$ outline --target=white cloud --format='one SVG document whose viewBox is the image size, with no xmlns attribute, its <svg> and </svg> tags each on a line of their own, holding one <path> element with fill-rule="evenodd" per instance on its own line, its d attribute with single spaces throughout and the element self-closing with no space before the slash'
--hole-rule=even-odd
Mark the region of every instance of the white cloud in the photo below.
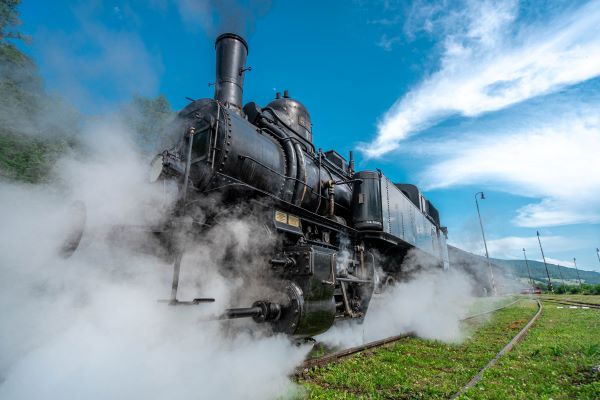
<svg viewBox="0 0 600 400">
<path fill-rule="evenodd" d="M 434 20 L 439 24 L 445 36 L 441 68 L 396 102 L 379 122 L 376 140 L 370 144 L 365 144 L 363 149 L 368 157 L 380 156 L 397 148 L 399 142 L 414 133 L 432 126 L 437 122 L 451 115 L 476 116 L 486 112 L 498 110 L 534 97 L 555 91 L 565 86 L 588 80 L 600 74 L 600 1 L 591 1 L 574 11 L 566 11 L 542 26 L 516 26 L 518 5 L 514 1 L 486 2 L 468 2 L 462 11 L 449 11 L 446 19 Z M 433 23 L 427 19 L 429 26 Z"/>
<path fill-rule="evenodd" d="M 566 261 L 566 260 L 557 259 L 549 257 L 546 257 L 546 262 L 550 264 L 559 265 L 562 267 L 566 267 L 573 268 L 574 264 L 573 260 Z M 540 258 L 540 259 L 536 261 L 540 261 L 543 262 L 543 259 Z"/>
<path fill-rule="evenodd" d="M 541 259 L 541 255 L 538 241 L 535 233 L 531 236 L 510 236 L 487 240 L 487 244 L 490 257 L 502 259 L 524 259 L 522 248 L 526 249 L 528 259 L 534 260 Z M 560 235 L 542 236 L 542 242 L 545 248 L 550 249 L 554 252 L 572 251 L 580 248 L 580 244 L 576 238 L 572 238 Z M 484 248 L 482 241 L 459 241 L 458 247 L 477 254 L 483 254 Z"/>
<path fill-rule="evenodd" d="M 531 236 L 509 236 L 492 239 L 487 240 L 488 251 L 491 258 L 514 260 L 524 260 L 524 255 L 522 249 L 525 248 L 528 260 L 533 261 L 544 262 L 540 249 L 537 237 L 534 232 Z M 552 257 L 551 255 L 569 253 L 577 254 L 583 249 L 588 250 L 592 244 L 584 238 L 574 236 L 554 235 L 543 235 L 541 238 L 545 253 L 545 259 L 547 264 L 559 265 L 563 267 L 574 268 L 574 263 L 572 258 L 565 260 L 566 259 Z M 484 256 L 484 246 L 482 240 L 464 240 L 454 237 L 453 245 L 477 255 Z M 578 268 L 581 270 L 594 270 L 595 266 L 584 261 L 578 260 Z"/>
<path fill-rule="evenodd" d="M 513 194 L 542 199 L 538 202 L 520 208 L 513 222 L 518 226 L 531 227 L 600 222 L 600 174 L 596 173 L 600 168 L 600 117 L 591 115 L 598 106 L 592 106 L 586 115 L 557 115 L 544 121 L 519 121 L 519 128 L 508 134 L 498 134 L 494 132 L 481 132 L 477 135 L 460 136 L 450 141 L 441 141 L 433 147 L 434 163 L 425 169 L 421 176 L 423 185 L 430 189 L 472 184 L 484 184 Z M 421 143 L 413 146 L 421 151 L 430 145 Z M 570 104 L 574 107 L 585 107 L 580 104 Z"/>
<path fill-rule="evenodd" d="M 394 45 L 399 42 L 401 41 L 400 37 L 389 37 L 385 34 L 383 34 L 380 39 L 377 43 L 377 45 L 386 51 L 390 51 L 392 50 Z"/>
</svg>

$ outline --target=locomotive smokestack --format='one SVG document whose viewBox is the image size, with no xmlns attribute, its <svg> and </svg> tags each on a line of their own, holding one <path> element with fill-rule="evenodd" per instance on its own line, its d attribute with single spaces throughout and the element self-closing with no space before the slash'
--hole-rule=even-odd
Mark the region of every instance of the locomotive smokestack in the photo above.
<svg viewBox="0 0 600 400">
<path fill-rule="evenodd" d="M 245 70 L 245 62 L 248 52 L 248 47 L 246 42 L 241 36 L 231 33 L 226 33 L 221 35 L 217 38 L 215 43 L 216 53 L 216 76 L 215 93 L 214 98 L 223 104 L 241 112 L 242 104 L 243 82 Z"/>
</svg>

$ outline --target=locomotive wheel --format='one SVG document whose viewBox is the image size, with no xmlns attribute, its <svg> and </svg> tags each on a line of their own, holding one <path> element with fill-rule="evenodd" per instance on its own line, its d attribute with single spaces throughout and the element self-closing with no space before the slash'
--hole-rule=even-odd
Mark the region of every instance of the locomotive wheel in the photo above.
<svg viewBox="0 0 600 400">
<path fill-rule="evenodd" d="M 59 254 L 62 258 L 66 259 L 72 256 L 73 254 L 79 246 L 81 240 L 85 230 L 87 216 L 86 205 L 81 201 L 77 200 L 70 205 L 67 218 L 67 225 L 69 228 L 67 234 L 60 247 Z"/>
<path fill-rule="evenodd" d="M 389 275 L 387 275 L 380 283 L 377 289 L 377 293 L 380 294 L 384 293 L 392 288 L 397 282 L 397 281 L 393 276 Z"/>
<path fill-rule="evenodd" d="M 396 284 L 396 280 L 395 278 L 391 276 L 387 276 L 385 280 L 384 281 L 384 287 L 388 288 L 389 287 L 393 286 Z"/>
</svg>

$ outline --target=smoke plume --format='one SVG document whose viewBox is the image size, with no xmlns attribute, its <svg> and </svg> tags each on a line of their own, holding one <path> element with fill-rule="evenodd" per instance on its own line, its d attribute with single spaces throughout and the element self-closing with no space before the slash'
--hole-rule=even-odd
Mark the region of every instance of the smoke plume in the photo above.
<svg viewBox="0 0 600 400">
<path fill-rule="evenodd" d="M 261 255 L 251 250 L 256 247 L 254 220 L 239 219 L 234 214 L 218 228 L 211 230 L 198 242 L 185 242 L 187 253 L 183 260 L 180 298 L 215 297 L 218 301 L 209 305 L 171 307 L 156 300 L 169 297 L 172 263 L 137 250 L 149 240 L 143 229 L 120 232 L 127 240 L 116 239 L 115 226 L 143 227 L 159 224 L 174 200 L 174 188 L 146 183 L 147 164 L 133 144 L 133 140 L 118 121 L 105 117 L 85 127 L 83 152 L 63 158 L 56 164 L 55 181 L 41 185 L 28 185 L 1 181 L 0 186 L 0 276 L 0 311 L 4 325 L 0 333 L 0 398 L 13 399 L 49 398 L 72 399 L 140 398 L 157 399 L 217 398 L 232 399 L 241 398 L 262 399 L 293 395 L 298 388 L 286 377 L 304 357 L 308 349 L 295 346 L 284 336 L 267 336 L 249 321 L 235 326 L 207 320 L 238 299 L 231 294 L 245 282 L 229 280 L 221 272 L 224 261 L 238 263 L 237 256 L 245 256 L 245 268 L 258 267 Z M 87 209 L 86 233 L 77 252 L 68 261 L 58 257 L 57 250 L 69 230 L 68 205 L 76 199 L 85 201 Z"/>
<path fill-rule="evenodd" d="M 236 33 L 246 37 L 253 33 L 255 25 L 257 19 L 265 15 L 270 11 L 272 3 L 271 0 L 252 0 L 248 1 L 230 0 L 219 1 L 211 0 L 176 0 L 177 6 L 182 19 L 191 30 L 196 30 L 201 27 L 207 34 L 215 36 L 221 33 L 230 32 Z"/>
</svg>

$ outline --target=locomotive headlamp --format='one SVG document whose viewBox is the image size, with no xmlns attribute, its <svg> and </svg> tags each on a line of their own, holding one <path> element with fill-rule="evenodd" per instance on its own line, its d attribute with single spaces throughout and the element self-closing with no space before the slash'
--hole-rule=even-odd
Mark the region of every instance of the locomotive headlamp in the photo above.
<svg viewBox="0 0 600 400">
<path fill-rule="evenodd" d="M 288 225 L 297 228 L 301 227 L 300 226 L 300 222 L 299 217 L 291 214 L 288 214 L 282 211 L 278 210 L 275 211 L 274 219 L 276 222 Z"/>
<path fill-rule="evenodd" d="M 298 217 L 294 215 L 289 214 L 288 217 L 288 225 L 295 227 L 299 227 L 300 226 L 300 222 Z"/>
<path fill-rule="evenodd" d="M 281 211 L 277 210 L 275 213 L 275 221 L 278 222 L 287 224 L 287 214 Z"/>
</svg>

